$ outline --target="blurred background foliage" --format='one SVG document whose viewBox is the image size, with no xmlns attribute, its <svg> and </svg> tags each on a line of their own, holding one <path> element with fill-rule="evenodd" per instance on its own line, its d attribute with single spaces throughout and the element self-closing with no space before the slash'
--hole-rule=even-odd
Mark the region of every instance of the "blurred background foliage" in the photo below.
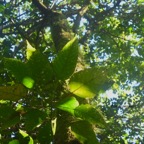
<svg viewBox="0 0 144 144">
<path fill-rule="evenodd" d="M 108 72 L 110 78 L 114 83 L 111 89 L 105 93 L 97 95 L 95 98 L 89 100 L 90 104 L 100 109 L 106 117 L 108 122 L 108 126 L 107 129 L 96 135 L 101 144 L 134 143 L 139 144 L 144 142 L 144 70 L 144 0 L 138 0 L 83 0 L 79 1 L 75 0 L 44 0 L 42 1 L 50 10 L 62 13 L 67 21 L 71 29 L 79 38 L 79 45 L 83 61 L 84 67 L 104 67 L 104 70 Z M 8 86 L 18 82 L 12 74 L 8 70 L 4 68 L 4 62 L 3 58 L 14 58 L 27 63 L 26 51 L 27 45 L 26 40 L 28 40 L 31 45 L 39 51 L 44 54 L 45 58 L 44 58 L 39 55 L 33 60 L 38 63 L 33 66 L 33 62 L 29 62 L 34 69 L 32 74 L 36 83 L 34 88 L 27 93 L 27 97 L 15 102 L 11 101 L 0 101 L 0 114 L 1 112 L 0 123 L 1 143 L 7 143 L 14 137 L 20 135 L 24 137 L 22 132 L 18 133 L 18 129 L 25 129 L 35 140 L 35 142 L 45 143 L 47 139 L 45 135 L 45 130 L 47 130 L 49 134 L 49 144 L 52 138 L 49 121 L 44 121 L 39 130 L 37 125 L 47 117 L 46 114 L 50 113 L 51 104 L 48 103 L 51 98 L 54 102 L 56 98 L 55 95 L 60 95 L 64 88 L 61 85 L 52 83 L 47 85 L 47 82 L 43 76 L 43 74 L 39 75 L 41 69 L 45 68 L 45 72 L 49 69 L 49 63 L 45 64 L 45 59 L 47 59 L 51 62 L 57 54 L 51 33 L 50 23 L 53 17 L 47 17 L 38 10 L 31 1 L 13 0 L 1 0 L 0 3 L 0 86 Z M 4 116 L 8 122 L 8 125 L 3 126 Z M 30 137 L 27 136 L 20 141 L 26 142 Z M 40 119 L 36 119 L 39 112 L 40 114 Z M 46 74 L 47 77 L 53 77 Z M 105 85 L 103 85 L 103 89 L 105 89 Z M 35 114 L 32 118 L 33 112 Z M 50 82 L 52 80 L 48 78 Z"/>
</svg>

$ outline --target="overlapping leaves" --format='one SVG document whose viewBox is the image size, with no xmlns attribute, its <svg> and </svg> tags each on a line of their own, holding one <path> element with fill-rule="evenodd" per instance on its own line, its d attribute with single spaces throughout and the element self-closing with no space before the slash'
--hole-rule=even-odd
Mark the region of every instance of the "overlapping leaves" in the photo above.
<svg viewBox="0 0 144 144">
<path fill-rule="evenodd" d="M 51 67 L 51 64 L 43 54 L 38 51 L 33 51 L 27 56 L 28 60 L 26 63 L 24 63 L 18 60 L 12 59 L 5 59 L 5 66 L 15 77 L 21 83 L 28 88 L 33 88 L 34 83 L 42 84 L 46 81 L 50 81 L 55 77 L 57 81 L 64 80 L 70 78 L 69 82 L 68 87 L 70 93 L 83 98 L 92 98 L 101 91 L 106 84 L 106 89 L 108 88 L 107 84 L 109 81 L 106 70 L 99 68 L 91 68 L 74 73 L 75 68 L 77 63 L 78 53 L 78 48 L 77 37 L 68 42 L 53 61 Z M 56 107 L 69 113 L 79 120 L 75 122 L 71 125 L 71 130 L 74 135 L 80 142 L 89 144 L 98 143 L 93 130 L 92 125 L 93 124 L 104 127 L 106 124 L 102 115 L 98 110 L 87 104 L 83 105 L 79 105 L 79 103 L 75 96 L 66 97 L 57 103 Z M 28 111 L 25 115 L 25 127 L 27 131 L 34 130 L 37 126 L 42 125 L 43 121 L 46 119 L 46 115 L 37 109 L 33 109 Z M 18 99 L 22 98 L 23 94 L 16 91 L 12 94 L 19 95 Z M 20 131 L 21 134 L 24 134 L 24 137 L 27 137 L 23 131 Z M 13 100 L 9 95 L 8 100 Z M 8 92 L 13 88 L 10 86 Z M 87 131 L 83 131 L 86 127 Z M 73 74 L 71 78 L 70 77 Z"/>
<path fill-rule="evenodd" d="M 27 63 L 24 63 L 16 59 L 5 58 L 5 67 L 14 75 L 16 79 L 28 88 L 31 88 L 35 85 L 33 84 L 39 80 L 43 81 L 49 81 L 52 77 L 52 71 L 49 63 L 45 56 L 38 51 L 37 51 L 33 53 L 33 54 Z"/>
</svg>

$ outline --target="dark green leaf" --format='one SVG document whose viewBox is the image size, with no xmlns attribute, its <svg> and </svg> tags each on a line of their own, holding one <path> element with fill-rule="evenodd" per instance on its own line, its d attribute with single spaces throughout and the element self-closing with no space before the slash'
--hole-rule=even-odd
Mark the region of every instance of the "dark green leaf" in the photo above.
<svg viewBox="0 0 144 144">
<path fill-rule="evenodd" d="M 63 48 L 58 54 L 53 63 L 54 70 L 56 75 L 58 79 L 63 80 L 67 79 L 70 75 L 71 76 L 75 69 L 77 61 L 78 55 L 78 44 L 76 36 L 75 38 L 74 38 L 66 44 Z"/>
<path fill-rule="evenodd" d="M 21 62 L 20 60 L 9 58 L 5 58 L 5 66 L 8 70 L 12 71 L 11 72 L 16 78 L 18 80 L 21 82 L 23 81 L 24 77 L 31 77 L 31 73 L 30 70 L 25 63 Z"/>
<path fill-rule="evenodd" d="M 9 128 L 7 127 L 13 126 L 19 122 L 20 120 L 19 114 L 11 107 L 6 105 L 1 105 L 0 108 L 0 118 L 1 126 L 0 124 L 1 130 L 4 129 Z"/>
<path fill-rule="evenodd" d="M 39 125 L 41 125 L 46 118 L 47 115 L 45 115 L 47 114 L 37 109 L 32 109 L 28 110 L 28 111 L 25 115 L 25 126 L 26 130 L 30 131 L 31 130 L 32 130 L 38 126 Z"/>
<path fill-rule="evenodd" d="M 80 117 L 81 119 L 89 121 L 91 123 L 96 124 L 101 126 L 105 126 L 106 124 L 105 120 L 104 119 L 104 118 L 101 113 L 90 105 L 88 104 L 84 104 L 86 105 L 81 105 L 75 108 L 74 113 L 76 117 Z"/>
<path fill-rule="evenodd" d="M 5 129 L 9 127 L 13 126 L 20 122 L 20 118 L 19 113 L 15 112 L 11 115 L 10 116 L 3 124 L 1 128 L 1 129 Z"/>
<path fill-rule="evenodd" d="M 36 81 L 40 81 L 42 82 L 46 80 L 47 81 L 51 80 L 53 74 L 50 64 L 48 60 L 43 54 L 38 51 L 35 51 L 32 55 L 29 60 L 26 64 L 29 68 L 30 69 L 32 74 L 32 78 Z"/>
<path fill-rule="evenodd" d="M 47 122 L 46 124 L 42 125 L 39 129 L 39 131 L 37 137 L 40 143 L 42 144 L 47 143 L 45 144 L 50 144 L 52 141 L 52 137 L 53 139 L 52 134 L 51 122 Z"/>
<path fill-rule="evenodd" d="M 97 140 L 91 124 L 89 122 L 85 121 L 78 121 L 73 123 L 72 122 L 71 128 L 72 132 L 74 135 L 81 143 L 86 144 L 99 144 L 98 140 Z"/>
</svg>

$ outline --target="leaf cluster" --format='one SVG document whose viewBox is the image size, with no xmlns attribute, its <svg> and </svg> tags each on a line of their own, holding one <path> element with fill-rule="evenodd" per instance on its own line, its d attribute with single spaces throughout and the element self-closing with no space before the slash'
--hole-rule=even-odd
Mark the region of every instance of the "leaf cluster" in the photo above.
<svg viewBox="0 0 144 144">
<path fill-rule="evenodd" d="M 4 58 L 4 66 L 9 72 L 14 77 L 12 86 L 0 86 L 0 97 L 2 100 L 15 101 L 16 103 L 13 109 L 9 106 L 8 108 L 14 112 L 8 116 L 2 115 L 2 119 L 7 118 L 6 124 L 3 120 L 1 126 L 2 130 L 6 129 L 10 127 L 16 127 L 21 129 L 17 129 L 14 133 L 15 140 L 13 140 L 9 143 L 20 142 L 22 136 L 24 141 L 27 140 L 31 143 L 34 141 L 39 141 L 41 142 L 50 139 L 49 142 L 52 141 L 52 138 L 56 129 L 54 125 L 50 126 L 50 124 L 57 115 L 56 114 L 59 109 L 68 113 L 74 117 L 74 121 L 69 125 L 71 132 L 79 141 L 84 143 L 88 142 L 93 143 L 99 143 L 95 137 L 95 133 L 93 129 L 92 125 L 96 125 L 101 127 L 105 127 L 106 125 L 104 118 L 99 110 L 97 110 L 89 104 L 81 104 L 83 100 L 80 102 L 78 97 L 83 99 L 95 97 L 98 93 L 102 91 L 104 86 L 109 80 L 107 72 L 102 68 L 90 68 L 75 72 L 78 56 L 78 42 L 76 36 L 63 47 L 63 48 L 51 62 L 47 59 L 45 55 L 38 51 L 39 50 L 30 49 L 30 44 L 28 44 L 27 49 L 27 61 L 23 62 L 19 60 L 11 58 Z M 46 128 L 47 126 L 48 128 L 49 137 L 41 136 Z M 43 107 L 38 108 L 39 101 L 41 101 Z M 88 128 L 87 132 L 83 133 L 84 126 Z M 35 140 L 32 132 L 36 133 L 37 137 Z M 1 108 L 5 109 L 7 108 L 7 103 Z M 13 116 L 15 112 L 18 116 Z M 106 90 L 110 87 L 106 86 Z M 22 121 L 25 121 L 23 126 Z M 10 120 L 9 117 L 13 117 Z M 28 104 L 30 107 L 29 109 Z"/>
</svg>

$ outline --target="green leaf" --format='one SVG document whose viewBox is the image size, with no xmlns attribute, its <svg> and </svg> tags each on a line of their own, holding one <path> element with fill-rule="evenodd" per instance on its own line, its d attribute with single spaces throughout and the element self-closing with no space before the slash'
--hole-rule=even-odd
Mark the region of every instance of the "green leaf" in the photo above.
<svg viewBox="0 0 144 144">
<path fill-rule="evenodd" d="M 32 55 L 36 50 L 36 49 L 32 47 L 28 41 L 26 41 L 27 43 L 26 55 L 27 59 L 31 59 L 30 58 Z"/>
<path fill-rule="evenodd" d="M 41 125 L 46 118 L 47 115 L 45 115 L 47 114 L 37 109 L 32 109 L 28 110 L 28 111 L 25 115 L 25 127 L 27 131 L 33 130 L 34 129 L 38 126 Z"/>
<path fill-rule="evenodd" d="M 140 4 L 144 3 L 144 0 L 138 0 L 138 4 Z"/>
<path fill-rule="evenodd" d="M 78 55 L 78 44 L 76 36 L 75 38 L 74 38 L 66 44 L 63 48 L 58 54 L 53 63 L 54 70 L 56 75 L 58 79 L 63 80 L 65 80 L 71 76 L 75 69 L 77 61 Z"/>
<path fill-rule="evenodd" d="M 18 140 L 13 140 L 8 143 L 10 144 L 20 144 Z"/>
<path fill-rule="evenodd" d="M 71 129 L 73 134 L 81 143 L 86 144 L 99 144 L 98 140 L 97 140 L 91 124 L 89 122 L 85 121 L 78 121 L 71 124 Z"/>
<path fill-rule="evenodd" d="M 40 82 L 41 80 L 42 84 L 44 80 L 48 81 L 51 80 L 53 73 L 52 69 L 48 60 L 41 52 L 37 51 L 35 51 L 32 55 L 29 60 L 26 64 L 31 71 L 32 75 L 32 77 L 35 81 L 39 81 Z"/>
<path fill-rule="evenodd" d="M 25 131 L 21 130 L 19 130 L 19 132 L 23 137 L 27 137 L 28 135 Z"/>
<path fill-rule="evenodd" d="M 45 143 L 50 144 L 52 142 L 53 138 L 51 124 L 50 120 L 49 122 L 46 123 L 40 127 L 37 135 L 37 140 L 38 138 L 39 143 L 44 144 Z"/>
<path fill-rule="evenodd" d="M 32 78 L 28 77 L 24 77 L 22 82 L 24 86 L 26 86 L 28 88 L 32 88 L 34 84 L 34 80 Z"/>
<path fill-rule="evenodd" d="M 27 67 L 27 65 L 19 60 L 10 58 L 6 58 L 4 59 L 5 63 L 5 67 L 9 70 L 11 71 L 11 72 L 16 78 L 18 80 L 21 82 L 22 82 L 24 77 L 31 77 L 30 69 Z"/>
<path fill-rule="evenodd" d="M 106 124 L 105 120 L 104 119 L 104 118 L 101 113 L 90 105 L 88 104 L 84 104 L 86 105 L 81 105 L 75 108 L 74 112 L 75 116 L 87 121 L 89 121 L 91 123 L 96 124 L 100 126 L 105 126 Z"/>
<path fill-rule="evenodd" d="M 74 74 L 70 80 L 69 84 L 70 92 L 71 92 L 76 95 L 83 98 L 92 98 L 101 91 L 104 90 L 108 89 L 110 86 L 109 82 L 110 82 L 107 76 L 107 72 L 102 69 L 94 68 L 88 68 L 90 69 L 86 69 L 78 72 Z"/>
<path fill-rule="evenodd" d="M 57 107 L 62 110 L 69 112 L 72 114 L 74 114 L 74 110 L 79 104 L 79 103 L 76 99 L 75 97 L 68 97 L 66 98 L 65 98 L 59 102 Z"/>
<path fill-rule="evenodd" d="M 6 120 L 7 119 L 16 111 L 11 107 L 5 104 L 0 104 L 0 120 L 1 122 L 5 122 Z"/>
<path fill-rule="evenodd" d="M 0 99 L 3 100 L 9 100 L 16 101 L 26 96 L 27 92 L 26 88 L 22 85 L 20 84 L 16 84 L 12 86 L 4 86 L 0 87 Z"/>
<path fill-rule="evenodd" d="M 34 142 L 32 138 L 33 137 L 31 137 L 24 131 L 19 129 L 19 132 L 23 137 L 24 138 L 28 137 L 29 139 L 29 140 L 28 144 L 34 144 Z"/>
<path fill-rule="evenodd" d="M 17 124 L 19 121 L 20 123 L 20 118 L 19 113 L 18 113 L 11 107 L 4 104 L 1 104 L 0 107 L 0 118 L 1 126 L 1 130 L 3 130 L 11 126 L 13 126 Z"/>
<path fill-rule="evenodd" d="M 11 115 L 10 116 L 3 124 L 1 128 L 1 129 L 5 129 L 15 125 L 19 123 L 20 122 L 20 118 L 19 113 L 16 112 Z"/>
<path fill-rule="evenodd" d="M 0 10 L 1 14 L 3 11 L 4 13 L 5 7 L 4 5 L 0 5 Z"/>
</svg>

